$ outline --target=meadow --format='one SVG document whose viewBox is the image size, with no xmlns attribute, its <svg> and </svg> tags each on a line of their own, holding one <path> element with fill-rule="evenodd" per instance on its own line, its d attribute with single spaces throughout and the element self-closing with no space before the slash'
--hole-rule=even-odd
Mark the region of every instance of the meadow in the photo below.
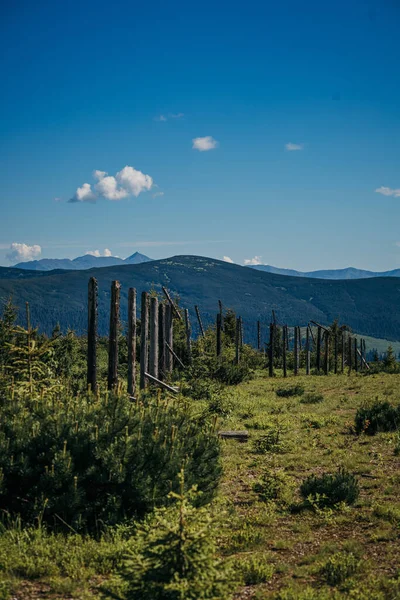
<svg viewBox="0 0 400 600">
<path fill-rule="evenodd" d="M 198 599 L 233 599 L 318 600 L 342 598 L 388 600 L 400 598 L 399 563 L 400 502 L 398 393 L 400 374 L 380 372 L 282 377 L 279 365 L 270 379 L 264 357 L 244 345 L 241 365 L 232 367 L 233 349 L 224 333 L 224 355 L 217 364 L 213 355 L 215 336 L 212 330 L 193 345 L 193 364 L 186 374 L 174 370 L 173 379 L 180 387 L 180 395 L 174 398 L 151 387 L 131 403 L 122 386 L 112 394 L 103 389 L 96 395 L 84 388 L 85 341 L 70 334 L 48 339 L 30 331 L 30 361 L 25 356 L 27 331 L 13 326 L 10 316 L 1 320 L 2 353 L 0 422 L 1 468 L 0 596 L 1 600 L 43 598 Z M 218 439 L 220 430 L 248 431 L 248 441 Z M 99 343 L 100 376 L 105 376 L 106 346 Z M 175 348 L 179 353 L 179 328 Z"/>
</svg>

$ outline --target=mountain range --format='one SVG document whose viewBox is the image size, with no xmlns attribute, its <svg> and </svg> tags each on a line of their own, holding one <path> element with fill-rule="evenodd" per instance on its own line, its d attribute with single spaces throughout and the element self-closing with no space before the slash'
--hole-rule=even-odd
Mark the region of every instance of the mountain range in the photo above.
<svg viewBox="0 0 400 600">
<path fill-rule="evenodd" d="M 126 259 L 110 256 L 95 256 L 88 254 L 72 259 L 49 259 L 47 258 L 25 262 L 21 262 L 15 265 L 14 268 L 41 271 L 48 271 L 60 269 L 65 270 L 86 270 L 92 268 L 106 267 L 125 264 L 139 264 L 153 260 L 148 257 L 138 252 L 136 252 Z"/>
<path fill-rule="evenodd" d="M 110 287 L 113 279 L 121 282 L 121 319 L 126 320 L 128 287 L 135 287 L 138 292 L 153 290 L 162 295 L 161 286 L 166 286 L 173 295 L 179 296 L 181 306 L 189 309 L 194 332 L 198 330 L 194 308 L 198 304 L 205 324 L 214 323 L 220 299 L 225 307 L 234 309 L 244 320 L 245 340 L 254 340 L 257 320 L 261 321 L 265 337 L 271 317 L 271 310 L 275 311 L 279 323 L 291 325 L 305 325 L 310 319 L 326 325 L 337 319 L 360 334 L 392 340 L 400 340 L 400 285 L 394 277 L 336 281 L 288 276 L 266 272 L 199 256 L 177 256 L 134 265 L 123 264 L 86 271 L 33 271 L 11 268 L 0 268 L 0 303 L 11 297 L 18 307 L 23 323 L 25 300 L 30 303 L 32 322 L 43 331 L 49 333 L 58 322 L 64 332 L 68 327 L 81 334 L 87 329 L 87 291 L 89 277 L 96 276 L 99 287 L 99 334 L 107 333 L 109 320 Z"/>
<path fill-rule="evenodd" d="M 262 271 L 277 274 L 299 277 L 316 278 L 323 279 L 340 280 L 359 279 L 379 277 L 400 277 L 400 269 L 395 269 L 390 271 L 380 272 L 375 272 L 367 270 L 357 269 L 353 267 L 343 268 L 345 269 L 320 270 L 305 272 L 289 269 L 276 267 L 269 265 L 251 265 L 251 268 Z"/>
</svg>

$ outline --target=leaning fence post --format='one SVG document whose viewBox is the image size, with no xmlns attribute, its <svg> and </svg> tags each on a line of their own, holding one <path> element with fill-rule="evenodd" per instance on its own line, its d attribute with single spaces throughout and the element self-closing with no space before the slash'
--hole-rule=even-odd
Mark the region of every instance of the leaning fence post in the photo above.
<svg viewBox="0 0 400 600">
<path fill-rule="evenodd" d="M 132 288 L 129 288 L 128 293 L 128 368 L 128 395 L 134 396 L 136 389 L 136 314 L 137 310 L 136 289 Z"/>
<path fill-rule="evenodd" d="M 185 319 L 186 341 L 187 352 L 188 358 L 188 362 L 191 363 L 192 361 L 191 339 L 191 328 L 188 309 L 185 309 L 184 313 Z"/>
<path fill-rule="evenodd" d="M 307 325 L 306 334 L 306 375 L 310 375 L 311 356 L 310 349 L 310 332 L 309 325 Z"/>
<path fill-rule="evenodd" d="M 141 296 L 141 329 L 140 352 L 140 389 L 142 390 L 147 387 L 147 383 L 146 374 L 148 371 L 148 328 L 149 330 L 148 321 L 148 293 L 144 291 Z"/>
<path fill-rule="evenodd" d="M 172 350 L 173 348 L 173 310 L 171 305 L 167 303 L 166 308 L 165 318 L 166 336 L 166 341 Z M 171 353 L 167 351 L 166 356 L 166 371 L 170 374 L 173 370 L 173 357 Z"/>
<path fill-rule="evenodd" d="M 120 300 L 120 283 L 117 281 L 113 281 L 111 287 L 110 323 L 109 334 L 109 349 L 108 372 L 108 389 L 110 390 L 117 386 L 118 382 L 118 332 L 119 322 Z"/>
<path fill-rule="evenodd" d="M 283 376 L 287 378 L 287 356 L 286 352 L 287 340 L 287 326 L 285 325 L 283 326 L 282 337 L 282 350 L 283 370 Z"/>
<path fill-rule="evenodd" d="M 270 322 L 270 326 L 269 349 L 269 376 L 273 378 L 274 372 L 274 364 L 273 366 L 274 358 L 274 324 Z"/>
<path fill-rule="evenodd" d="M 88 290 L 88 343 L 87 366 L 87 384 L 95 394 L 97 390 L 97 346 L 96 348 L 97 338 L 98 312 L 97 313 L 98 301 L 98 287 L 97 280 L 93 277 L 89 279 Z"/>
<path fill-rule="evenodd" d="M 197 305 L 195 306 L 195 310 L 199 326 L 200 332 L 203 338 L 204 336 L 205 338 L 205 333 L 201 317 L 199 309 Z"/>
<path fill-rule="evenodd" d="M 150 337 L 149 360 L 149 372 L 153 377 L 158 378 L 158 338 L 159 334 L 158 309 L 158 301 L 157 297 L 150 297 Z"/>
<path fill-rule="evenodd" d="M 237 366 L 240 362 L 240 326 L 241 328 L 240 322 L 240 318 L 236 318 L 236 322 L 235 341 L 235 363 Z"/>
</svg>

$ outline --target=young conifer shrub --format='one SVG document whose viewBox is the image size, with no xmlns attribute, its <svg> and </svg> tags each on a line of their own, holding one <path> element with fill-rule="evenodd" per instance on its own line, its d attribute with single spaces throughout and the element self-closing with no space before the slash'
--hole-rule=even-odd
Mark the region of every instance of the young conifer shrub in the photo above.
<svg viewBox="0 0 400 600">
<path fill-rule="evenodd" d="M 381 431 L 382 432 L 394 431 L 398 429 L 400 425 L 400 407 L 396 407 L 387 402 L 378 401 L 370 405 L 358 409 L 355 418 L 355 430 L 357 434 L 366 433 L 370 435 L 373 435 Z"/>
<path fill-rule="evenodd" d="M 339 468 L 337 472 L 333 474 L 324 474 L 321 476 L 310 475 L 301 485 L 300 492 L 303 498 L 307 501 L 316 502 L 320 507 L 329 506 L 334 506 L 342 502 L 350 505 L 355 503 L 359 495 L 359 486 L 357 478 L 343 468 Z"/>
</svg>

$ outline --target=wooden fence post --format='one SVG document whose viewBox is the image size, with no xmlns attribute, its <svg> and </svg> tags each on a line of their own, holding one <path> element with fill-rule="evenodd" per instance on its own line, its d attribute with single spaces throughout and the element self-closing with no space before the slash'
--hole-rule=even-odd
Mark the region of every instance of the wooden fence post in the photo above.
<svg viewBox="0 0 400 600">
<path fill-rule="evenodd" d="M 136 289 L 132 288 L 129 288 L 128 293 L 128 338 L 127 342 L 128 346 L 128 394 L 134 397 L 136 390 L 136 322 L 137 304 Z"/>
<path fill-rule="evenodd" d="M 205 333 L 199 309 L 197 305 L 195 306 L 195 310 L 199 326 L 200 332 L 203 338 L 204 336 L 205 338 Z"/>
<path fill-rule="evenodd" d="M 335 330 L 334 337 L 334 374 L 337 374 L 338 372 L 338 337 L 337 330 Z"/>
<path fill-rule="evenodd" d="M 235 342 L 235 363 L 237 366 L 240 362 L 240 330 L 241 324 L 240 325 L 240 320 L 239 316 L 236 320 Z"/>
<path fill-rule="evenodd" d="M 108 369 L 108 389 L 110 390 L 114 388 L 118 385 L 118 334 L 120 305 L 120 283 L 117 281 L 113 281 L 111 287 L 110 321 L 109 334 L 109 346 Z"/>
<path fill-rule="evenodd" d="M 287 378 L 287 353 L 286 355 L 287 350 L 286 345 L 287 347 L 287 326 L 285 325 L 283 326 L 282 335 L 282 350 L 283 370 L 283 376 Z"/>
<path fill-rule="evenodd" d="M 150 297 L 150 337 L 149 360 L 149 372 L 153 377 L 158 378 L 158 343 L 159 333 L 158 310 L 158 301 L 157 297 Z"/>
<path fill-rule="evenodd" d="M 330 366 L 329 362 L 330 344 L 330 336 L 329 331 L 325 331 L 325 348 L 324 367 L 325 375 L 329 375 Z"/>
<path fill-rule="evenodd" d="M 342 351 L 341 360 L 341 372 L 344 373 L 345 367 L 345 357 L 346 339 L 345 332 L 346 331 L 342 330 L 341 335 L 341 353 Z"/>
<path fill-rule="evenodd" d="M 165 344 L 166 340 L 166 306 L 164 302 L 159 302 L 159 337 L 158 341 L 159 347 L 159 379 L 162 380 L 165 378 L 166 370 L 166 348 Z"/>
<path fill-rule="evenodd" d="M 354 365 L 355 371 L 357 374 L 358 370 L 358 354 L 357 349 L 358 345 L 357 341 L 357 337 L 355 337 L 354 340 Z"/>
<path fill-rule="evenodd" d="M 306 375 L 310 375 L 311 358 L 310 347 L 310 332 L 309 325 L 307 325 L 306 334 Z"/>
<path fill-rule="evenodd" d="M 348 355 L 347 359 L 348 365 L 348 371 L 350 375 L 352 368 L 352 340 L 350 334 L 348 337 Z"/>
<path fill-rule="evenodd" d="M 243 325 L 243 321 L 242 317 L 239 317 L 240 321 L 240 346 L 242 349 L 244 342 L 244 334 Z"/>
<path fill-rule="evenodd" d="M 299 370 L 299 355 L 298 334 L 298 328 L 296 325 L 294 328 L 294 357 L 293 355 L 294 361 L 294 375 L 298 376 Z"/>
<path fill-rule="evenodd" d="M 185 309 L 184 313 L 185 319 L 186 341 L 187 352 L 188 358 L 188 362 L 191 363 L 192 361 L 191 337 L 191 328 L 188 309 Z"/>
<path fill-rule="evenodd" d="M 217 313 L 216 322 L 216 354 L 218 358 L 221 354 L 221 337 L 222 321 L 222 317 L 221 312 Z"/>
<path fill-rule="evenodd" d="M 173 316 L 174 314 L 172 306 L 169 303 L 166 307 L 166 340 L 170 348 L 173 350 Z M 173 358 L 172 354 L 168 351 L 166 358 L 166 369 L 169 374 L 173 371 Z"/>
<path fill-rule="evenodd" d="M 148 332 L 149 328 L 148 313 L 148 293 L 144 291 L 141 296 L 141 329 L 140 352 L 140 389 L 143 390 L 147 387 L 147 383 L 146 374 L 148 371 Z"/>
<path fill-rule="evenodd" d="M 270 328 L 269 326 L 270 331 L 269 342 L 269 376 L 272 377 L 274 376 L 274 324 L 270 322 Z"/>
<path fill-rule="evenodd" d="M 261 347 L 261 326 L 260 321 L 257 321 L 257 350 L 260 351 Z"/>
<path fill-rule="evenodd" d="M 321 348 L 322 328 L 318 325 L 317 332 L 317 337 L 316 358 L 316 366 L 318 374 L 320 372 L 321 364 Z"/>
<path fill-rule="evenodd" d="M 88 290 L 88 343 L 87 366 L 87 383 L 93 393 L 97 393 L 97 337 L 98 315 L 98 284 L 96 279 L 93 277 L 89 279 Z"/>
</svg>

